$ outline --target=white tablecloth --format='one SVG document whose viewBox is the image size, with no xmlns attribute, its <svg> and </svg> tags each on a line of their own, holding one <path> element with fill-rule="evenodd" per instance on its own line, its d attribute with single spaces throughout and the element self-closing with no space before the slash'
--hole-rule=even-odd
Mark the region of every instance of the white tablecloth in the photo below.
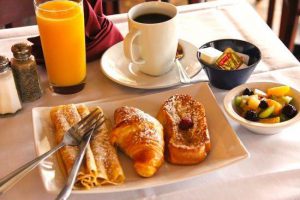
<svg viewBox="0 0 300 200">
<path fill-rule="evenodd" d="M 121 193 L 88 195 L 72 195 L 71 199 L 214 199 L 300 199 L 300 137 L 299 132 L 300 124 L 289 128 L 279 134 L 267 136 L 254 134 L 245 129 L 234 122 L 229 120 L 237 134 L 251 155 L 249 159 L 201 176 L 195 179 L 165 186 Z M 264 81 L 268 80 L 285 83 L 300 90 L 300 65 L 296 58 L 292 55 L 250 5 L 243 0 L 238 1 L 220 1 L 179 7 L 181 12 L 179 20 L 180 37 L 192 43 L 198 47 L 207 41 L 223 38 L 236 38 L 246 40 L 258 46 L 262 52 L 262 60 L 251 77 L 249 81 Z M 7 118 L 0 118 L 0 178 L 35 157 L 31 111 L 32 107 L 82 102 L 100 99 L 110 99 L 123 98 L 157 91 L 148 91 L 128 88 L 117 84 L 106 78 L 100 70 L 99 61 L 95 61 L 88 64 L 88 74 L 86 87 L 81 93 L 65 96 L 52 94 L 47 88 L 47 81 L 45 72 L 41 67 L 40 72 L 45 93 L 42 98 L 32 103 L 23 104 L 23 110 L 15 116 Z M 46 192 L 39 174 L 38 169 L 35 169 L 9 191 L 0 198 L 3 199 L 54 199 L 55 195 Z M 0 30 L 0 53 L 11 57 L 10 48 L 12 44 L 21 41 L 38 33 L 35 26 L 4 30 Z M 123 34 L 127 34 L 126 14 L 110 16 Z M 220 106 L 227 91 L 211 87 Z M 203 71 L 194 79 L 207 79 Z"/>
</svg>

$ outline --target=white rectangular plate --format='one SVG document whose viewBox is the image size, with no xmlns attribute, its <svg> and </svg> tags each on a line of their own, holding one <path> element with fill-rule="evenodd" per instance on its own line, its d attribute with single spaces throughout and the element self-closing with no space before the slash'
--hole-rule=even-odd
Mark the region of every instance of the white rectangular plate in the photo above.
<svg viewBox="0 0 300 200">
<path fill-rule="evenodd" d="M 113 122 L 113 118 L 114 110 L 119 107 L 124 105 L 137 107 L 155 117 L 163 102 L 171 96 L 175 94 L 189 94 L 195 99 L 201 102 L 205 107 L 209 132 L 210 132 L 212 149 L 207 158 L 199 164 L 190 166 L 178 166 L 169 164 L 166 162 L 154 176 L 150 178 L 142 178 L 137 175 L 133 168 L 132 161 L 123 154 L 119 152 L 119 156 L 123 167 L 126 178 L 126 182 L 119 186 L 107 186 L 99 187 L 89 190 L 78 190 L 73 193 L 106 193 L 133 190 L 159 186 L 186 180 L 231 164 L 246 158 L 249 156 L 247 151 L 226 119 L 223 113 L 217 104 L 216 100 L 207 83 L 201 83 L 168 91 L 160 93 L 142 96 L 133 98 L 107 102 L 96 101 L 84 103 L 89 106 L 96 105 L 101 106 L 108 118 Z M 34 137 L 37 154 L 40 155 L 54 146 L 53 127 L 49 115 L 50 107 L 38 107 L 33 109 L 33 115 Z M 52 156 L 39 166 L 43 182 L 47 191 L 57 193 L 62 187 L 65 181 L 65 178 L 60 169 L 59 161 L 56 156 Z"/>
</svg>

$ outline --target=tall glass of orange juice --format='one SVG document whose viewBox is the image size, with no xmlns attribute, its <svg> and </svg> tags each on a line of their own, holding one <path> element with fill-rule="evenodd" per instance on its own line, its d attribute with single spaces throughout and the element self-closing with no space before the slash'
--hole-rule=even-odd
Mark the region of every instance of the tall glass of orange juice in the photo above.
<svg viewBox="0 0 300 200">
<path fill-rule="evenodd" d="M 41 41 L 50 87 L 55 93 L 68 94 L 78 92 L 84 88 L 86 73 L 85 37 L 84 26 L 84 15 L 83 11 L 82 0 L 75 1 L 69 0 L 34 0 L 36 15 Z"/>
</svg>

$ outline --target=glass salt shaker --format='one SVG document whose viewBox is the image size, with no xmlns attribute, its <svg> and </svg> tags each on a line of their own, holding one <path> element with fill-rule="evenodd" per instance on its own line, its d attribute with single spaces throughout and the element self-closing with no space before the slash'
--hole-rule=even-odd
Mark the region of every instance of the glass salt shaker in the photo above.
<svg viewBox="0 0 300 200">
<path fill-rule="evenodd" d="M 0 56 L 0 116 L 3 116 L 7 114 L 11 114 L 15 113 L 22 108 L 22 106 L 19 98 L 14 79 L 12 71 L 9 64 L 9 60 L 5 57 L 4 56 Z"/>
<path fill-rule="evenodd" d="M 22 101 L 25 102 L 30 102 L 39 99 L 42 95 L 42 89 L 40 83 L 39 77 L 37 71 L 37 65 L 35 59 L 31 54 L 31 46 L 26 44 L 27 43 L 16 43 L 18 44 L 14 44 L 11 48 L 12 53 L 13 51 L 14 58 L 11 59 L 11 65 L 15 79 L 17 88 Z"/>
</svg>

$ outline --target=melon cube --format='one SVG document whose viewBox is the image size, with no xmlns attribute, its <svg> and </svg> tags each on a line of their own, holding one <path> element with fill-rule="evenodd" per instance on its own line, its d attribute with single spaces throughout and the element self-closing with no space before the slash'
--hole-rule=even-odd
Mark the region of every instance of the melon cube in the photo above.
<svg viewBox="0 0 300 200">
<path fill-rule="evenodd" d="M 263 111 L 259 114 L 259 118 L 267 118 L 268 117 L 274 112 L 275 106 L 271 106 L 269 107 Z"/>
<path fill-rule="evenodd" d="M 259 98 L 258 100 L 258 95 L 251 95 L 248 100 L 248 104 L 249 108 L 253 110 L 257 110 L 259 106 L 260 102 Z"/>
<path fill-rule="evenodd" d="M 290 96 L 283 96 L 282 99 L 286 102 L 284 103 L 288 104 L 294 99 Z"/>
<path fill-rule="evenodd" d="M 237 106 L 241 106 L 240 105 L 242 101 L 242 97 L 240 96 L 236 96 L 234 100 L 234 104 Z"/>
<path fill-rule="evenodd" d="M 281 104 L 278 102 L 274 100 L 270 99 L 266 99 L 267 103 L 269 107 L 274 106 L 273 116 L 274 115 L 279 115 L 283 107 L 282 104 Z"/>
</svg>

